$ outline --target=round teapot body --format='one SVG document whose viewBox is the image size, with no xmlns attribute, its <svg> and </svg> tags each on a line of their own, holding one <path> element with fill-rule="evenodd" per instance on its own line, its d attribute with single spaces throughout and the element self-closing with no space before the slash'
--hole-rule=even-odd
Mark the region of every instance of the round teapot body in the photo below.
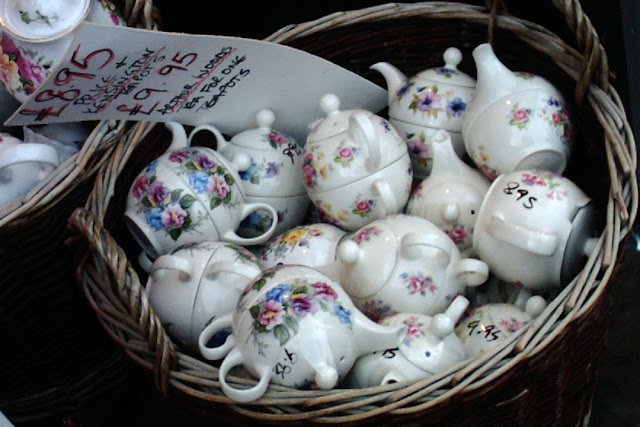
<svg viewBox="0 0 640 427">
<path fill-rule="evenodd" d="M 541 170 L 525 170 L 502 175 L 492 183 L 478 214 L 473 237 L 473 247 L 478 256 L 489 265 L 491 272 L 501 280 L 513 283 L 517 282 L 528 288 L 536 290 L 565 285 L 572 277 L 569 272 L 576 273 L 586 259 L 595 229 L 595 220 L 593 206 L 588 196 L 570 180 L 552 172 Z"/>
<path fill-rule="evenodd" d="M 322 214 L 326 221 L 346 230 L 354 231 L 377 219 L 383 218 L 388 215 L 398 213 L 403 210 L 411 194 L 412 176 L 412 170 L 408 154 L 405 150 L 405 154 L 393 163 L 373 174 L 335 189 L 321 192 L 314 192 L 308 193 L 312 203 Z"/>
<path fill-rule="evenodd" d="M 292 264 L 303 265 L 320 270 L 339 283 L 343 264 L 337 262 L 335 253 L 338 243 L 347 232 L 337 227 L 323 222 L 313 224 L 297 226 L 279 235 L 263 248 L 259 256 L 259 262 L 264 269 L 272 268 L 280 264 Z"/>
<path fill-rule="evenodd" d="M 249 282 L 261 272 L 261 268 L 256 258 L 242 247 L 222 242 L 203 242 L 184 245 L 170 254 L 160 258 L 152 265 L 146 287 L 146 292 L 151 306 L 172 339 L 195 351 L 198 347 L 198 338 L 204 327 L 214 319 L 232 312 L 243 290 Z"/>
</svg>

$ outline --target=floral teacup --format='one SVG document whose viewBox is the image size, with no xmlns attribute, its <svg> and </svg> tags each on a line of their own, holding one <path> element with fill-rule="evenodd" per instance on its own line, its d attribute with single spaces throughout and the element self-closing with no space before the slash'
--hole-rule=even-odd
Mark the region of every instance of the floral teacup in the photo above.
<svg viewBox="0 0 640 427">
<path fill-rule="evenodd" d="M 0 79 L 5 85 L 7 89 L 18 101 L 23 102 L 41 85 L 62 59 L 73 40 L 77 28 L 84 20 L 109 25 L 125 25 L 124 19 L 114 5 L 108 0 L 80 0 L 69 2 L 48 0 L 3 2 L 4 8 L 0 13 L 2 25 L 2 38 L 0 42 Z"/>
</svg>

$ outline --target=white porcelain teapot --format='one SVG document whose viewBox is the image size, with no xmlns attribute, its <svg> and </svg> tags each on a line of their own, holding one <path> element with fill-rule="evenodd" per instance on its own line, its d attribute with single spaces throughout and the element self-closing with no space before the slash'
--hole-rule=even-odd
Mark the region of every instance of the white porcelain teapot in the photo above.
<svg viewBox="0 0 640 427">
<path fill-rule="evenodd" d="M 214 320 L 202 333 L 199 342 L 202 355 L 209 360 L 225 359 L 220 366 L 219 379 L 222 391 L 232 399 L 243 402 L 255 400 L 264 394 L 270 382 L 297 388 L 312 387 L 331 390 L 348 373 L 358 356 L 378 350 L 396 347 L 404 337 L 408 328 L 404 325 L 389 327 L 380 325 L 370 320 L 355 307 L 339 284 L 311 267 L 288 265 L 266 270 L 246 287 L 232 315 Z M 227 383 L 227 376 L 231 368 L 243 364 L 259 382 L 250 388 L 237 388 Z M 210 348 L 205 345 L 213 335 L 231 325 L 232 333 L 221 346 Z"/>
<path fill-rule="evenodd" d="M 387 82 L 389 97 L 389 120 L 403 136 L 408 144 L 415 176 L 422 179 L 430 173 L 432 157 L 429 142 L 435 132 L 442 129 L 450 132 L 455 151 L 461 157 L 466 153 L 461 133 L 464 114 L 467 106 L 475 90 L 476 80 L 457 68 L 462 59 L 462 51 L 452 46 L 443 53 L 444 66 L 424 70 L 409 79 L 394 66 L 386 62 L 380 62 L 369 67 L 380 72 Z"/>
<path fill-rule="evenodd" d="M 190 141 L 201 131 L 209 131 L 215 136 L 217 146 L 215 150 L 230 161 L 240 156 L 250 158 L 249 168 L 239 172 L 240 183 L 245 193 L 245 200 L 251 203 L 266 203 L 274 207 L 278 213 L 278 223 L 275 234 L 279 234 L 302 223 L 310 202 L 304 187 L 301 167 L 302 163 L 302 149 L 295 139 L 273 128 L 275 114 L 269 108 L 256 112 L 257 127 L 243 131 L 235 135 L 228 141 L 215 126 L 208 124 L 196 126 L 188 137 Z M 238 231 L 240 235 L 253 237 L 260 234 L 269 227 L 271 218 L 260 211 L 255 211 L 242 222 Z"/>
<path fill-rule="evenodd" d="M 430 175 L 421 182 L 411 195 L 407 208 L 407 213 L 419 216 L 428 219 L 446 233 L 456 244 L 462 255 L 467 256 L 472 254 L 473 233 L 478 212 L 491 183 L 488 178 L 477 170 L 469 166 L 458 157 L 453 149 L 450 135 L 447 131 L 441 130 L 434 134 L 431 144 L 433 152 L 433 167 Z"/>
<path fill-rule="evenodd" d="M 464 346 L 454 332 L 455 325 L 464 313 L 470 301 L 463 296 L 457 296 L 445 312 L 431 316 L 408 313 L 402 313 L 390 316 L 380 321 L 384 326 L 406 325 L 408 329 L 405 338 L 398 347 L 375 352 L 362 356 L 358 358 L 346 381 L 349 387 L 362 388 L 370 387 L 426 377 L 448 368 L 466 359 L 466 354 Z"/>
<path fill-rule="evenodd" d="M 475 94 L 468 106 L 463 121 L 462 133 L 466 150 L 478 167 L 491 179 L 495 179 L 498 175 L 518 170 L 536 168 L 545 169 L 557 173 L 562 173 L 567 165 L 574 132 L 568 110 L 568 105 L 561 92 L 544 78 L 527 72 L 512 72 L 497 58 L 490 44 L 482 44 L 474 49 L 473 56 L 476 64 L 478 81 Z"/>
<path fill-rule="evenodd" d="M 326 94 L 320 101 L 320 107 L 327 116 L 313 124 L 303 151 L 303 165 L 304 185 L 313 204 L 336 225 L 344 229 L 353 231 L 378 218 L 401 211 L 409 198 L 413 174 L 406 143 L 388 121 L 366 110 L 340 110 L 340 101 L 334 94 Z"/>
<path fill-rule="evenodd" d="M 414 215 L 396 214 L 375 221 L 343 239 L 337 247 L 338 259 L 345 264 L 341 283 L 354 302 L 366 315 L 375 320 L 397 313 L 411 313 L 433 315 L 443 312 L 455 296 L 463 293 L 466 286 L 476 286 L 485 282 L 488 276 L 488 266 L 482 261 L 470 258 L 462 258 L 454 242 L 441 230 L 428 220 Z"/>
</svg>

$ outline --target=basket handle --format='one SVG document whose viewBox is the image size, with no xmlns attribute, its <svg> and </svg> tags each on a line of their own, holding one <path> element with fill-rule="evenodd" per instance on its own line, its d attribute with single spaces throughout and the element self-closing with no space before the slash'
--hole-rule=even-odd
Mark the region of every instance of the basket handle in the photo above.
<svg viewBox="0 0 640 427">
<path fill-rule="evenodd" d="M 600 41 L 599 37 L 589 18 L 583 11 L 579 0 L 552 0 L 555 7 L 565 15 L 565 19 L 569 28 L 575 37 L 578 49 L 583 59 L 579 74 L 576 78 L 575 100 L 578 106 L 583 105 L 584 99 L 591 83 L 598 85 L 602 90 L 607 91 L 609 87 L 609 68 L 606 52 Z M 493 45 L 493 34 L 496 19 L 499 14 L 508 15 L 506 7 L 507 0 L 485 0 L 485 6 L 489 12 L 488 35 L 488 42 Z"/>
</svg>

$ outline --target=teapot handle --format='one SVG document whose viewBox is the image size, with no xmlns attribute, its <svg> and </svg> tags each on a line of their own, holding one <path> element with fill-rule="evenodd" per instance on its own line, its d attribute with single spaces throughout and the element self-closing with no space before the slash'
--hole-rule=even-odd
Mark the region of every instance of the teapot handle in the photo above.
<svg viewBox="0 0 640 427">
<path fill-rule="evenodd" d="M 487 264 L 480 260 L 472 258 L 465 258 L 457 261 L 454 269 L 456 276 L 460 277 L 465 287 L 467 286 L 474 287 L 485 283 L 489 275 L 489 269 Z"/>
<path fill-rule="evenodd" d="M 487 232 L 497 239 L 508 243 L 526 251 L 543 256 L 550 256 L 554 254 L 558 246 L 558 239 L 555 235 L 538 230 L 534 230 L 514 224 L 494 214 L 491 218 L 488 225 Z"/>
<path fill-rule="evenodd" d="M 268 387 L 271 378 L 269 366 L 262 366 L 259 371 L 260 381 L 254 386 L 247 389 L 238 389 L 231 386 L 227 383 L 226 378 L 229 371 L 234 367 L 245 363 L 244 357 L 238 348 L 234 348 L 227 356 L 221 364 L 219 372 L 219 379 L 222 391 L 231 399 L 238 402 L 249 402 L 260 398 L 265 392 Z"/>
<path fill-rule="evenodd" d="M 278 215 L 276 210 L 271 205 L 264 203 L 249 203 L 244 205 L 241 216 L 241 220 L 245 219 L 250 214 L 259 210 L 264 210 L 268 211 L 272 219 L 271 226 L 263 234 L 251 238 L 239 236 L 233 229 L 224 234 L 224 241 L 243 246 L 255 245 L 263 243 L 273 235 L 278 224 Z"/>
<path fill-rule="evenodd" d="M 372 184 L 374 194 L 375 194 L 380 198 L 381 202 L 378 209 L 377 216 L 379 219 L 391 214 L 397 213 L 400 209 L 398 202 L 389 183 L 384 179 L 377 179 Z"/>
<path fill-rule="evenodd" d="M 359 144 L 365 146 L 367 150 L 366 158 L 367 158 L 365 166 L 369 172 L 373 172 L 379 169 L 382 156 L 380 142 L 376 135 L 375 129 L 368 114 L 364 112 L 359 111 L 352 114 L 349 119 L 349 131 L 353 140 Z"/>
<path fill-rule="evenodd" d="M 204 270 L 203 276 L 210 280 L 214 278 L 216 274 L 223 273 L 228 273 L 237 275 L 245 278 L 251 280 L 259 275 L 262 271 L 257 267 L 255 267 L 253 276 L 248 276 L 247 274 L 243 274 L 243 271 L 238 269 L 238 263 L 234 261 L 228 260 L 218 261 L 207 265 Z M 249 266 L 243 264 L 243 267 L 249 267 Z"/>
<path fill-rule="evenodd" d="M 204 124 L 194 127 L 194 128 L 189 135 L 188 140 L 188 145 L 190 146 L 195 135 L 199 132 L 205 130 L 211 132 L 214 136 L 216 140 L 216 151 L 220 152 L 224 151 L 228 144 L 228 143 L 222 134 L 215 126 L 208 124 Z"/>
<path fill-rule="evenodd" d="M 451 255 L 448 249 L 449 245 L 447 240 L 444 237 L 434 233 L 424 233 L 410 232 L 401 237 L 401 250 L 402 255 L 410 259 L 417 259 L 424 256 L 423 251 L 426 248 L 431 248 L 437 251 L 433 258 L 443 266 L 447 266 L 451 259 Z"/>
<path fill-rule="evenodd" d="M 179 277 L 181 281 L 189 281 L 193 277 L 194 269 L 192 262 L 185 258 L 173 255 L 162 255 L 153 262 L 150 269 L 150 276 L 155 277 L 163 270 L 175 270 L 179 271 Z"/>
<path fill-rule="evenodd" d="M 231 326 L 233 312 L 230 312 L 214 320 L 213 322 L 206 326 L 199 336 L 198 340 L 198 344 L 200 352 L 205 359 L 212 360 L 218 360 L 224 357 L 235 347 L 235 339 L 233 334 L 229 334 L 222 345 L 214 348 L 206 347 L 209 340 L 219 332 Z"/>
</svg>

